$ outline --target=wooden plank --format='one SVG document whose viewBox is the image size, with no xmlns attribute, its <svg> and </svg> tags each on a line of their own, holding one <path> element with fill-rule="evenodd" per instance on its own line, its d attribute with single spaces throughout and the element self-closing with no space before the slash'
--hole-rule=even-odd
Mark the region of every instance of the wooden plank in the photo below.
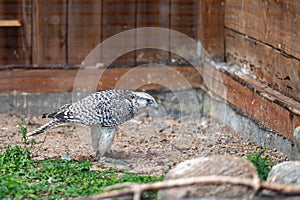
<svg viewBox="0 0 300 200">
<path fill-rule="evenodd" d="M 199 14 L 198 36 L 198 39 L 202 44 L 204 48 L 213 59 L 220 61 L 224 61 L 225 59 L 224 54 L 225 56 L 224 33 L 224 13 L 225 11 L 224 0 L 201 0 L 198 7 L 199 9 L 198 16 Z"/>
<path fill-rule="evenodd" d="M 225 4 L 226 8 L 225 22 L 225 26 L 231 29 L 253 37 L 279 50 L 295 57 L 300 58 L 300 18 L 300 5 L 298 0 L 273 1 L 267 0 L 227 0 Z"/>
<path fill-rule="evenodd" d="M 102 41 L 110 37 L 127 30 L 135 28 L 136 20 L 136 7 L 135 0 L 126 0 L 122 1 L 116 0 L 111 0 L 107 1 L 102 1 L 103 10 L 102 27 Z M 109 45 L 110 47 L 108 50 L 107 48 L 102 50 L 103 54 L 103 60 L 109 60 L 109 51 L 120 52 L 120 57 L 115 60 L 115 65 L 119 65 L 116 63 L 121 63 L 121 66 L 135 66 L 135 52 L 131 52 L 124 55 L 120 50 L 129 48 L 134 50 L 136 45 L 135 40 L 134 30 L 132 35 L 117 42 L 115 42 L 112 39 Z M 105 56 L 108 55 L 108 58 Z"/>
<path fill-rule="evenodd" d="M 136 27 L 153 27 L 170 28 L 169 13 L 169 0 L 138 0 L 137 2 Z M 136 43 L 137 47 L 144 46 L 150 46 L 154 43 L 159 45 L 160 49 L 148 49 L 136 50 L 136 59 L 137 63 L 149 62 L 153 62 L 153 61 L 166 64 L 169 59 L 169 52 L 163 51 L 161 49 L 169 49 L 169 36 L 166 37 L 159 34 L 159 32 L 154 35 L 155 41 L 150 41 L 148 34 L 143 35 L 139 34 L 136 35 Z"/>
<path fill-rule="evenodd" d="M 221 97 L 246 114 L 252 117 L 256 120 L 266 125 L 290 140 L 292 140 L 294 128 L 300 125 L 300 103 L 288 98 L 258 81 L 245 76 L 240 77 L 227 71 L 217 71 L 214 67 L 206 66 L 204 72 L 206 83 L 209 90 Z"/>
<path fill-rule="evenodd" d="M 170 0 L 170 29 L 177 31 L 184 34 L 193 39 L 197 40 L 198 12 L 198 0 L 192 0 L 188 1 L 184 0 Z M 190 60 L 199 59 L 195 57 L 196 54 L 195 49 L 185 45 L 185 38 L 179 38 L 172 33 L 170 36 L 170 48 L 174 51 L 183 53 L 183 51 L 185 55 L 190 55 L 191 57 L 186 58 L 182 58 L 175 54 L 170 54 L 170 59 L 172 63 L 176 63 L 186 65 L 189 63 L 184 59 Z"/>
<path fill-rule="evenodd" d="M 287 57 L 279 51 L 265 44 L 230 30 L 226 30 L 226 56 L 227 60 L 238 63 L 250 72 L 256 75 L 258 80 L 288 96 L 300 101 L 300 89 L 299 85 L 300 83 L 300 60 L 295 59 L 291 57 Z"/>
<path fill-rule="evenodd" d="M 31 55 L 30 48 L 31 43 L 27 41 L 28 36 L 30 36 L 30 32 L 27 32 L 28 24 L 27 24 L 30 14 L 30 9 L 31 5 L 30 1 L 24 8 L 24 2 L 20 0 L 5 0 L 0 2 L 0 19 L 6 19 L 1 21 L 7 25 L 17 25 L 13 27 L 10 26 L 6 27 L 0 27 L 0 39 L 1 37 L 0 44 L 0 66 L 6 65 L 21 64 L 29 64 Z M 22 26 L 20 26 L 20 20 L 22 20 Z M 8 24 L 6 23 L 11 22 Z"/>
<path fill-rule="evenodd" d="M 4 70 L 0 70 L 0 93 L 22 92 L 33 93 L 62 92 L 72 92 L 74 83 L 78 69 L 30 69 L 20 68 L 22 69 Z M 98 90 L 113 89 L 120 79 L 128 72 L 131 77 L 135 77 L 137 81 L 146 80 L 149 74 L 153 76 L 152 83 L 159 83 L 167 79 L 169 88 L 178 88 L 182 87 L 178 83 L 178 79 L 174 78 L 174 75 L 178 75 L 177 71 L 183 76 L 194 86 L 200 86 L 201 82 L 201 77 L 193 67 L 173 67 L 171 72 L 165 73 L 161 66 L 155 66 L 154 63 L 152 67 L 144 67 L 139 70 L 131 70 L 135 68 L 121 67 L 123 68 L 95 69 L 85 69 L 81 72 L 82 76 L 80 78 L 86 81 L 80 83 L 80 87 L 75 89 L 81 91 L 85 91 L 95 84 L 94 80 L 99 80 L 98 86 Z M 160 89 L 163 87 L 156 84 L 148 86 L 146 87 L 152 89 Z M 147 84 L 148 82 L 143 83 Z"/>
<path fill-rule="evenodd" d="M 21 22 L 18 20 L 0 20 L 0 27 L 21 27 Z"/>
<path fill-rule="evenodd" d="M 68 63 L 73 64 L 80 65 L 81 63 L 91 50 L 97 46 L 101 41 L 101 1 L 97 1 L 83 0 L 80 1 L 76 0 L 69 0 L 68 11 L 69 9 L 68 16 Z"/>
<path fill-rule="evenodd" d="M 33 15 L 33 56 L 33 65 L 43 65 L 66 64 L 67 52 L 66 54 L 67 48 L 67 0 L 63 0 L 43 1 L 34 0 Z"/>
</svg>

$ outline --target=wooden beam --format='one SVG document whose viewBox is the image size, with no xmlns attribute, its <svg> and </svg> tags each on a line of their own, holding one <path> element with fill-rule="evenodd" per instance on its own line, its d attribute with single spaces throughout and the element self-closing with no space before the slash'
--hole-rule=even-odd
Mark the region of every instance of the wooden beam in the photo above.
<svg viewBox="0 0 300 200">
<path fill-rule="evenodd" d="M 256 120 L 261 122 L 290 140 L 292 140 L 294 127 L 300 126 L 300 103 L 283 95 L 262 83 L 247 76 L 239 76 L 234 73 L 224 69 L 220 71 L 213 67 L 206 67 L 204 71 L 205 80 L 210 91 L 221 97 L 248 116 L 250 116 Z"/>
<path fill-rule="evenodd" d="M 21 27 L 21 24 L 19 20 L 0 20 L 0 27 Z"/>
<path fill-rule="evenodd" d="M 300 19 L 300 5 L 298 0 L 273 1 L 251 0 L 227 0 L 225 3 L 225 8 L 226 12 L 225 17 L 225 26 L 236 31 L 252 37 L 284 52 L 295 57 L 300 58 Z"/>
<path fill-rule="evenodd" d="M 287 96 L 291 97 L 299 101 L 300 101 L 300 89 L 299 85 L 300 81 L 300 60 L 287 56 L 283 54 L 279 51 L 265 44 L 254 39 L 238 33 L 234 31 L 226 29 L 226 56 L 227 60 L 236 63 L 256 75 L 257 79 L 265 84 Z"/>
<path fill-rule="evenodd" d="M 167 87 L 176 89 L 180 89 L 180 85 L 178 85 L 178 79 L 176 79 L 177 73 L 181 74 L 190 84 L 190 86 L 199 87 L 201 84 L 201 77 L 199 73 L 197 73 L 196 69 L 191 67 L 175 67 L 168 71 L 164 70 L 161 66 L 154 66 L 152 67 L 146 67 L 138 68 L 141 70 L 132 70 L 135 68 L 120 68 L 98 69 L 85 69 L 79 73 L 81 73 L 79 78 L 83 80 L 76 89 L 83 91 L 89 90 L 93 84 L 98 85 L 97 90 L 113 89 L 120 80 L 126 76 L 131 78 L 135 77 L 137 82 L 140 80 L 146 80 L 148 76 L 153 76 L 152 83 L 158 83 L 146 86 L 148 89 L 159 90 L 165 86 L 159 84 L 167 81 Z M 63 92 L 72 92 L 78 69 L 15 69 L 11 70 L 0 70 L 0 93 L 22 92 L 31 93 Z M 120 87 L 126 87 L 127 82 Z M 143 84 L 148 85 L 147 81 Z"/>
</svg>

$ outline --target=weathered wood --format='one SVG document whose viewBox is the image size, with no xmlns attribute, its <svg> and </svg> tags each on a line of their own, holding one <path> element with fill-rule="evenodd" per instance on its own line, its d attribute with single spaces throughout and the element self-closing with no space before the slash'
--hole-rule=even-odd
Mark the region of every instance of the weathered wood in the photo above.
<svg viewBox="0 0 300 200">
<path fill-rule="evenodd" d="M 21 24 L 19 20 L 0 20 L 0 27 L 21 27 Z"/>
<path fill-rule="evenodd" d="M 235 62 L 246 68 L 254 74 L 256 75 L 258 80 L 288 96 L 296 99 L 300 102 L 300 60 L 290 57 L 285 56 L 279 51 L 254 39 L 245 36 L 230 30 L 226 30 L 226 57 L 228 61 Z"/>
<path fill-rule="evenodd" d="M 31 6 L 30 1 L 25 8 L 22 0 L 3 0 L 0 4 L 0 19 L 6 19 L 1 21 L 6 23 L 6 25 L 10 25 L 5 27 L 0 27 L 0 65 L 19 64 L 28 64 L 30 57 L 31 53 L 29 48 L 31 44 L 27 42 L 27 36 L 30 35 L 30 31 L 28 34 L 27 23 L 27 21 L 29 13 L 27 8 Z M 20 26 L 20 22 L 19 19 L 22 19 L 23 26 Z M 12 22 L 9 24 L 7 22 Z"/>
<path fill-rule="evenodd" d="M 199 6 L 198 0 L 192 0 L 188 1 L 184 0 L 171 0 L 170 3 L 170 28 L 177 31 L 181 32 L 194 39 L 197 39 L 197 34 L 198 28 L 197 30 L 198 20 L 198 14 L 199 10 L 198 6 Z"/>
<path fill-rule="evenodd" d="M 68 11 L 69 9 L 68 16 L 68 64 L 75 64 L 80 65 L 81 63 L 91 50 L 97 46 L 101 41 L 101 16 L 102 18 L 101 11 L 102 13 L 101 2 L 103 1 L 99 1 L 81 0 L 82 1 L 74 0 L 69 0 L 68 5 Z"/>
<path fill-rule="evenodd" d="M 261 122 L 292 141 L 294 128 L 300 125 L 300 103 L 289 98 L 261 83 L 246 76 L 240 77 L 227 71 L 221 72 L 212 67 L 206 67 L 204 71 L 205 80 L 209 90 L 220 96 L 246 114 Z"/>
<path fill-rule="evenodd" d="M 33 14 L 33 50 L 33 65 L 39 65 L 66 64 L 67 52 L 66 54 L 67 48 L 67 0 L 53 0 L 49 5 L 49 1 L 34 1 Z"/>
<path fill-rule="evenodd" d="M 137 0 L 136 27 L 153 27 L 170 28 L 169 0 Z M 153 61 L 161 63 L 167 63 L 169 59 L 169 53 L 158 49 L 142 49 L 136 51 L 136 60 L 139 64 L 139 62 L 149 62 Z M 145 45 L 151 46 L 153 42 L 161 45 L 161 49 L 169 48 L 169 44 L 170 40 L 169 36 L 165 37 L 158 33 L 155 35 L 156 41 L 151 41 Z M 136 34 L 136 46 L 139 47 L 143 45 L 149 39 L 148 34 L 144 35 Z"/>
<path fill-rule="evenodd" d="M 204 48 L 212 58 L 217 60 L 224 61 L 225 57 L 224 35 L 224 0 L 200 0 L 199 3 L 199 10 L 198 14 L 199 19 L 198 30 L 198 39 L 202 44 Z"/>
<path fill-rule="evenodd" d="M 153 78 L 150 83 L 158 83 L 167 82 L 167 86 L 171 88 L 178 89 L 184 85 L 178 85 L 178 79 L 174 75 L 178 76 L 177 71 L 189 81 L 191 86 L 200 86 L 201 82 L 201 77 L 193 67 L 176 67 L 172 68 L 172 71 L 166 71 L 160 66 L 153 65 L 153 67 L 144 67 L 139 70 L 133 70 L 133 68 L 120 68 L 98 69 L 84 69 L 83 76 L 82 78 L 86 81 L 81 83 L 79 88 L 75 88 L 83 92 L 91 87 L 89 86 L 96 83 L 90 81 L 100 79 L 98 85 L 98 90 L 113 89 L 122 77 L 127 73 L 136 79 L 137 83 L 142 80 L 144 85 L 148 84 L 147 80 L 151 75 Z M 75 79 L 78 69 L 15 69 L 11 70 L 4 70 L 0 71 L 0 93 L 22 92 L 33 93 L 60 92 L 72 92 Z M 148 89 L 158 90 L 164 87 L 154 84 L 145 87 Z M 126 82 L 118 87 L 125 87 Z"/>
<path fill-rule="evenodd" d="M 193 39 L 197 40 L 198 22 L 198 0 L 184 1 L 186 0 L 170 0 L 170 29 L 177 31 L 184 34 Z M 180 53 L 186 52 L 184 53 L 191 56 L 187 58 L 182 58 L 175 54 L 171 54 L 170 57 L 172 63 L 189 64 L 184 59 L 192 60 L 200 58 L 195 58 L 196 53 L 194 48 L 186 45 L 184 39 L 176 37 L 173 33 L 170 36 L 170 45 L 171 51 L 182 52 Z"/>
<path fill-rule="evenodd" d="M 102 27 L 102 41 L 110 37 L 127 30 L 135 28 L 136 18 L 136 7 L 135 0 L 127 0 L 123 1 L 115 0 L 108 1 L 102 1 L 103 10 Z M 104 60 L 107 60 L 106 55 L 108 55 L 110 50 L 111 51 L 117 52 L 121 49 L 127 48 L 131 49 L 135 49 L 136 42 L 135 41 L 135 35 L 133 30 L 133 34 L 127 38 L 123 38 L 122 42 L 115 42 L 112 39 L 109 45 L 111 48 L 102 50 L 103 54 L 102 56 Z M 123 52 L 120 52 L 120 57 L 114 63 L 120 62 L 124 64 L 122 66 L 130 65 L 133 66 L 135 65 L 135 52 L 131 52 L 123 55 Z"/>
<path fill-rule="evenodd" d="M 253 37 L 261 41 L 290 55 L 300 58 L 300 18 L 300 5 L 298 0 L 287 0 L 283 1 L 267 0 L 227 0 L 225 4 L 226 8 L 225 21 L 225 26 L 229 28 Z"/>
</svg>

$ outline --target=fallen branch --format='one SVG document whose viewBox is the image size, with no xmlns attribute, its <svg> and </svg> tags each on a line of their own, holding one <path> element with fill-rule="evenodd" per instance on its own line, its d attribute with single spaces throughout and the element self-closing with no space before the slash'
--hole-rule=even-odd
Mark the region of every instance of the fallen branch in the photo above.
<svg viewBox="0 0 300 200">
<path fill-rule="evenodd" d="M 139 200 L 141 196 L 142 192 L 149 190 L 167 189 L 175 187 L 188 186 L 197 184 L 202 185 L 207 185 L 211 184 L 216 185 L 227 184 L 238 185 L 242 185 L 247 186 L 253 188 L 255 192 L 264 189 L 276 192 L 283 194 L 300 194 L 300 186 L 288 185 L 283 185 L 264 182 L 260 182 L 259 178 L 251 179 L 239 178 L 235 177 L 223 176 L 202 176 L 200 177 L 196 177 L 166 180 L 165 181 L 146 184 L 133 184 L 127 188 L 121 190 L 103 193 L 98 195 L 94 195 L 87 198 L 90 199 L 96 199 L 109 198 L 127 195 L 134 194 L 134 200 Z"/>
</svg>

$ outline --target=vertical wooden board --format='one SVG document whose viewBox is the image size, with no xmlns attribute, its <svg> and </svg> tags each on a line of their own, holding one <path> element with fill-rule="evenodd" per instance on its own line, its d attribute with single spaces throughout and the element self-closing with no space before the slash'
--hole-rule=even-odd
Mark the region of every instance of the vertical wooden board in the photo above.
<svg viewBox="0 0 300 200">
<path fill-rule="evenodd" d="M 188 36 L 194 39 L 196 39 L 198 30 L 197 26 L 198 24 L 198 4 L 199 0 L 188 0 L 190 1 L 182 0 L 171 0 L 170 3 L 170 29 L 175 30 L 187 35 Z"/>
<path fill-rule="evenodd" d="M 225 26 L 238 32 L 248 35 L 266 43 L 286 53 L 295 57 L 300 58 L 300 18 L 300 5 L 298 0 L 287 0 L 283 1 L 267 0 L 227 0 L 225 5 L 226 9 L 225 22 Z"/>
<path fill-rule="evenodd" d="M 67 34 L 67 0 L 59 0 L 45 1 L 33 0 L 34 4 L 33 13 L 33 64 L 41 66 L 42 65 L 66 65 Z"/>
<path fill-rule="evenodd" d="M 25 5 L 24 1 L 18 0 L 2 0 L 0 3 L 0 19 L 7 20 L 18 20 L 22 22 L 21 27 L 0 27 L 0 65 L 29 65 L 30 63 L 31 52 L 30 49 L 31 44 L 30 35 L 30 21 L 31 1 L 28 1 L 26 5 Z"/>
<path fill-rule="evenodd" d="M 197 35 L 198 27 L 197 28 L 198 22 L 198 0 L 188 0 L 190 1 L 182 0 L 170 0 L 170 29 L 184 34 L 190 38 L 196 39 Z M 196 49 L 190 47 L 186 45 L 186 38 L 178 37 L 172 33 L 170 36 L 170 46 L 173 52 L 175 51 L 182 55 L 183 54 L 188 55 L 188 57 L 182 59 L 179 55 L 171 54 L 171 58 L 172 63 L 176 62 L 177 63 L 183 65 L 189 64 L 184 59 L 193 60 L 198 59 L 197 53 Z"/>
<path fill-rule="evenodd" d="M 256 75 L 257 79 L 265 84 L 278 91 L 288 96 L 300 101 L 300 61 L 294 58 L 288 57 L 284 55 L 279 51 L 265 44 L 251 38 L 242 35 L 233 31 L 226 30 L 226 56 L 227 60 L 233 62 L 237 63 L 242 66 L 247 70 L 251 72 Z"/>
<path fill-rule="evenodd" d="M 225 60 L 224 29 L 224 0 L 199 0 L 199 10 L 198 12 L 199 16 L 198 35 L 198 39 L 202 44 L 204 48 L 212 58 L 221 61 Z"/>
<path fill-rule="evenodd" d="M 112 36 L 118 37 L 116 34 L 120 33 L 127 30 L 134 29 L 136 26 L 136 0 L 126 0 L 122 1 L 116 0 L 109 0 L 105 1 L 102 1 L 102 9 L 103 13 L 102 24 L 102 41 Z M 136 45 L 135 40 L 135 35 L 133 30 L 132 33 L 127 37 L 122 38 L 121 40 L 117 40 L 111 39 L 109 45 L 108 43 L 109 49 L 102 49 L 103 55 L 102 54 L 103 60 L 110 60 L 110 55 L 116 53 L 120 57 L 114 61 L 114 66 L 124 66 L 135 65 L 135 51 L 124 54 L 123 50 L 132 49 L 134 50 Z"/>
<path fill-rule="evenodd" d="M 137 21 L 136 23 L 137 27 L 157 27 L 170 29 L 170 17 L 169 13 L 170 9 L 169 4 L 169 0 L 137 0 Z M 152 46 L 155 42 L 155 46 L 161 47 L 158 49 L 145 49 L 137 50 L 136 55 L 136 60 L 138 63 L 149 62 L 167 63 L 169 59 L 169 52 L 164 51 L 161 49 L 169 49 L 169 35 L 166 37 L 158 32 L 150 36 L 155 40 L 151 41 L 148 34 L 142 35 L 137 33 L 136 38 L 137 36 L 136 43 L 137 47 L 146 46 Z"/>
<path fill-rule="evenodd" d="M 68 63 L 73 64 L 80 65 L 81 63 L 91 50 L 97 46 L 101 41 L 101 1 L 81 0 L 69 0 L 68 11 L 69 9 L 68 16 Z"/>
</svg>

